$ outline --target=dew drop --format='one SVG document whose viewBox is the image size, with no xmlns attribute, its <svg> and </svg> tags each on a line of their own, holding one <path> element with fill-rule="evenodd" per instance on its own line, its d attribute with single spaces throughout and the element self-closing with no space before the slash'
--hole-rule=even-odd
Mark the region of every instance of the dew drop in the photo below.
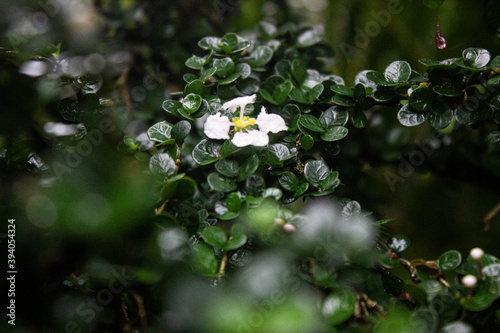
<svg viewBox="0 0 500 333">
<path fill-rule="evenodd" d="M 442 49 L 446 48 L 446 41 L 445 37 L 438 32 L 434 38 L 434 41 L 437 48 L 442 50 Z"/>
</svg>

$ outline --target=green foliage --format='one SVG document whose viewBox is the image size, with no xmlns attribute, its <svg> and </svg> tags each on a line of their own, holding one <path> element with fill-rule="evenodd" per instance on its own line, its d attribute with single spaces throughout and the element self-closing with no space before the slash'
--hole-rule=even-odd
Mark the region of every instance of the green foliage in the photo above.
<svg viewBox="0 0 500 333">
<path fill-rule="evenodd" d="M 129 184 L 120 177 L 125 173 L 112 160 L 104 174 L 122 186 L 119 191 L 107 193 L 100 179 L 69 176 L 70 170 L 38 166 L 39 179 L 64 182 L 62 186 L 50 185 L 26 210 L 54 216 L 45 227 L 50 241 L 68 238 L 79 246 L 80 238 L 97 238 L 103 254 L 112 242 L 122 242 L 125 238 L 143 237 L 148 240 L 126 252 L 133 258 L 121 253 L 109 261 L 119 262 L 130 278 L 117 293 L 112 305 L 88 330 L 110 331 L 108 322 L 119 322 L 127 308 L 133 311 L 134 319 L 127 318 L 129 326 L 145 325 L 144 305 L 147 309 L 151 331 L 259 331 L 276 332 L 303 331 L 444 332 L 498 329 L 498 307 L 500 295 L 500 263 L 493 254 L 463 260 L 460 250 L 450 250 L 433 259 L 406 259 L 411 244 L 409 236 L 392 233 L 387 227 L 388 220 L 375 221 L 358 203 L 342 194 L 352 185 L 342 182 L 340 151 L 359 150 L 354 138 L 364 131 L 385 130 L 390 142 L 374 142 L 384 147 L 380 159 L 390 160 L 401 144 L 390 140 L 404 128 L 427 124 L 441 133 L 453 132 L 458 126 L 482 130 L 480 138 L 491 151 L 500 139 L 500 55 L 492 59 L 488 50 L 467 47 L 459 57 L 441 61 L 421 59 L 424 70 L 419 72 L 404 60 L 393 61 L 381 72 L 368 70 L 358 73 L 352 86 L 326 68 L 334 52 L 322 40 L 321 29 L 291 23 L 280 27 L 264 21 L 254 31 L 203 37 L 197 43 L 198 51 L 182 61 L 186 71 L 166 100 L 154 104 L 161 113 L 147 119 L 148 126 L 139 134 L 126 125 L 127 110 L 117 108 L 119 97 L 102 89 L 106 80 L 95 74 L 45 76 L 38 81 L 73 88 L 71 98 L 58 90 L 54 111 L 67 135 L 45 130 L 43 138 L 53 140 L 53 151 L 63 151 L 67 163 L 88 142 L 95 142 L 96 133 L 111 135 L 106 140 L 119 139 L 118 149 L 132 178 Z M 79 301 L 118 289 L 109 280 L 115 272 L 96 255 L 61 269 L 52 281 L 57 294 L 49 304 L 54 313 L 54 329 L 65 329 L 70 319 L 80 313 Z M 264 109 L 270 119 L 282 119 L 287 129 L 264 131 L 270 142 L 238 145 L 235 136 L 259 131 L 275 122 L 257 124 Z M 0 158 L 12 166 L 29 157 L 32 164 L 43 165 L 29 147 L 10 145 L 0 150 Z M 216 115 L 221 123 L 216 136 L 208 134 L 206 123 Z M 229 106 L 236 98 L 255 95 L 255 101 L 233 109 Z M 108 158 L 116 145 L 102 147 L 99 141 L 101 161 Z M 60 66 L 59 51 L 44 64 Z M 444 1 L 423 1 L 429 8 L 437 9 Z M 386 130 L 388 119 L 400 121 L 395 130 Z M 77 304 L 74 311 L 65 313 L 65 301 Z M 104 121 L 109 118 L 118 129 L 115 134 Z M 383 124 L 373 125 L 379 114 L 384 114 Z M 89 168 L 98 169 L 100 165 L 89 158 Z M 85 244 L 79 250 L 89 252 L 95 250 Z M 63 197 L 56 207 L 51 198 Z M 235 123 L 246 120 L 248 128 Z M 141 221 L 131 227 L 133 218 Z M 114 234 L 111 240 L 101 235 Z"/>
</svg>

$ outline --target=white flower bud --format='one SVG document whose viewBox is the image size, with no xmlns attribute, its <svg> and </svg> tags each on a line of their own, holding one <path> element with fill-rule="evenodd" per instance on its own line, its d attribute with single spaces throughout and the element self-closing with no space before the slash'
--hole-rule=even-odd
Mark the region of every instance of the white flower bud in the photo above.
<svg viewBox="0 0 500 333">
<path fill-rule="evenodd" d="M 276 218 L 275 217 L 274 222 L 277 226 L 283 226 L 285 222 L 282 218 Z"/>
<path fill-rule="evenodd" d="M 477 282 L 477 278 L 473 275 L 467 275 L 462 278 L 462 283 L 465 287 L 470 288 L 472 288 L 476 286 Z"/>
<path fill-rule="evenodd" d="M 293 224 L 287 223 L 283 225 L 284 232 L 285 231 L 289 233 L 295 232 L 296 228 Z"/>
<path fill-rule="evenodd" d="M 471 258 L 475 260 L 481 260 L 483 258 L 484 254 L 484 250 L 483 250 L 480 248 L 476 247 L 476 248 L 471 249 L 470 254 Z"/>
</svg>

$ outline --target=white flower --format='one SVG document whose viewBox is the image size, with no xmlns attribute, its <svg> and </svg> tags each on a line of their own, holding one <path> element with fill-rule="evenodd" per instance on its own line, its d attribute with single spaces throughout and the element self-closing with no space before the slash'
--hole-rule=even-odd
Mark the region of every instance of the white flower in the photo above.
<svg viewBox="0 0 500 333">
<path fill-rule="evenodd" d="M 222 107 L 232 113 L 236 111 L 238 107 L 240 108 L 241 112 L 243 112 L 247 104 L 251 104 L 255 103 L 256 97 L 255 93 L 254 94 L 250 96 L 246 96 L 233 99 L 223 104 Z"/>
<path fill-rule="evenodd" d="M 239 117 L 235 117 L 231 120 L 227 117 L 217 113 L 208 117 L 204 127 L 204 132 L 209 138 L 216 139 L 230 139 L 230 128 L 234 126 L 234 135 L 231 142 L 238 147 L 251 146 L 266 146 L 269 142 L 268 132 L 275 133 L 288 129 L 283 119 L 279 115 L 266 113 L 266 109 L 262 107 L 261 111 L 256 119 L 244 116 L 243 112 L 246 105 L 255 102 L 256 95 L 253 95 L 234 99 L 223 104 L 223 108 L 230 110 L 233 112 L 239 107 L 240 113 Z"/>
<path fill-rule="evenodd" d="M 227 116 L 222 116 L 219 112 L 214 115 L 211 115 L 208 117 L 204 127 L 204 132 L 209 138 L 218 139 L 229 139 L 229 134 L 230 127 L 234 125 Z"/>
<path fill-rule="evenodd" d="M 276 114 L 266 114 L 266 110 L 263 106 L 260 113 L 255 121 L 255 122 L 259 127 L 260 132 L 270 133 L 268 132 L 277 133 L 288 129 L 283 118 Z"/>
</svg>

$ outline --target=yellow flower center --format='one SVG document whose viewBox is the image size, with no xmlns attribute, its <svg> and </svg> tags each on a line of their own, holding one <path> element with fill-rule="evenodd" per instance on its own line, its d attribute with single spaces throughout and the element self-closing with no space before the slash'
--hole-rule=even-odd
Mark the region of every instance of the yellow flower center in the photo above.
<svg viewBox="0 0 500 333">
<path fill-rule="evenodd" d="M 247 130 L 250 126 L 255 124 L 255 118 L 250 118 L 247 116 L 242 117 L 244 118 L 236 117 L 232 118 L 231 122 L 232 121 L 235 125 L 233 126 L 235 126 L 234 130 L 237 131 L 242 131 Z"/>
</svg>

